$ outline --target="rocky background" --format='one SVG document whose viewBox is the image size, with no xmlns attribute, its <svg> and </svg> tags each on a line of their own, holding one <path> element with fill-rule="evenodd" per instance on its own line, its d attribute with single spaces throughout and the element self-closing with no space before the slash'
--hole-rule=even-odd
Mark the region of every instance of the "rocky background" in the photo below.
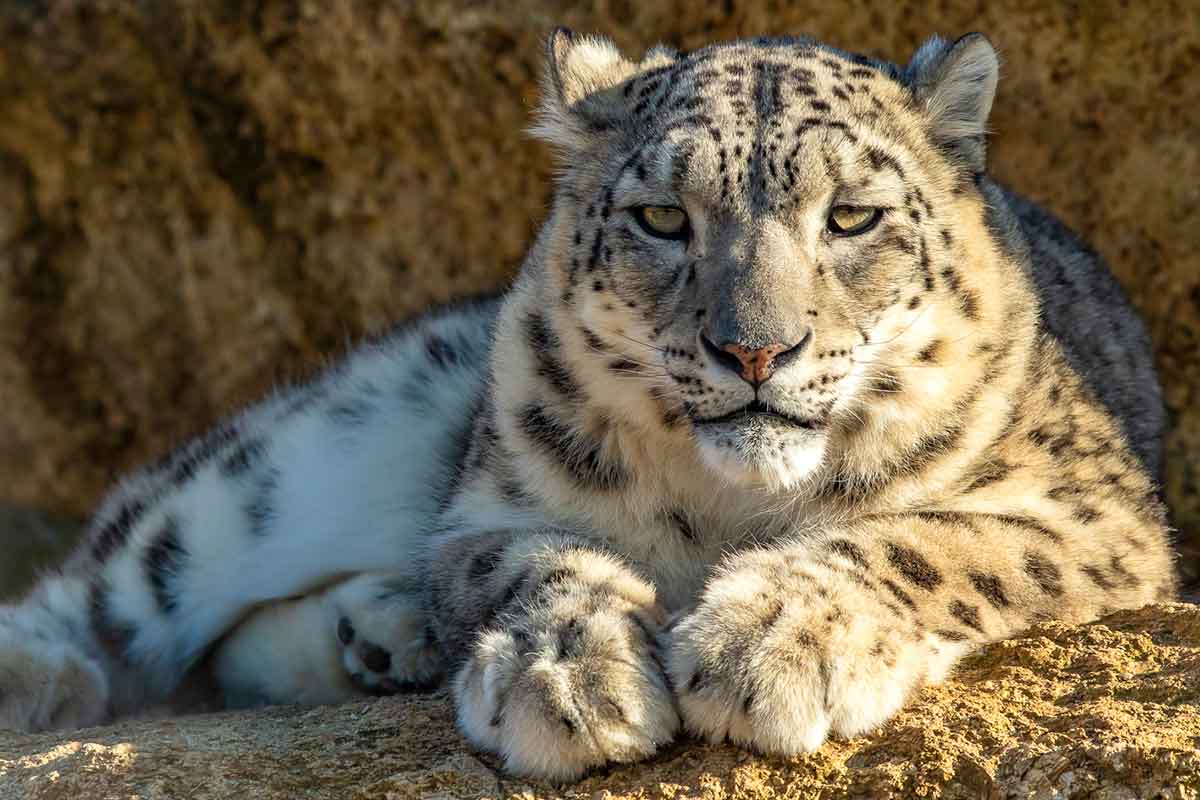
<svg viewBox="0 0 1200 800">
<path fill-rule="evenodd" d="M 929 32 L 986 31 L 1004 56 L 1004 74 L 993 119 L 993 172 L 1062 215 L 1106 256 L 1151 323 L 1173 420 L 1167 489 L 1185 544 L 1200 543 L 1200 83 L 1200 4 L 1189 2 L 906 0 L 877 4 L 596 0 L 592 2 L 397 0 L 9 0 L 0 14 L 0 502 L 71 516 L 84 514 L 116 474 L 156 455 L 273 385 L 307 373 L 361 337 L 437 300 L 506 283 L 546 207 L 550 167 L 545 149 L 521 134 L 535 100 L 542 38 L 553 23 L 609 34 L 631 52 L 661 40 L 684 48 L 739 35 L 807 32 L 841 46 L 903 60 Z M 35 539 L 6 524 L 0 536 L 9 570 L 15 569 L 10 537 L 29 550 Z"/>
</svg>

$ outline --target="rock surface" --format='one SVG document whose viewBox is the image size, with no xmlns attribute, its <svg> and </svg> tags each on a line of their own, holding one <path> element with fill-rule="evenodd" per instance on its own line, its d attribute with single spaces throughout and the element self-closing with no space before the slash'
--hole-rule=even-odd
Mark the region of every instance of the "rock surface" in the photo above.
<svg viewBox="0 0 1200 800">
<path fill-rule="evenodd" d="M 499 286 L 513 273 L 545 207 L 550 169 L 547 151 L 521 134 L 534 103 L 544 33 L 555 23 L 609 34 L 631 52 L 660 40 L 683 47 L 741 35 L 806 32 L 851 49 L 904 60 L 930 32 L 987 31 L 1001 50 L 1005 72 L 992 122 L 994 171 L 1059 213 L 1104 253 L 1151 322 L 1173 417 L 1168 490 L 1184 540 L 1200 540 L 1200 94 L 1200 5 L 1190 1 L 1072 3 L 897 0 L 863 9 L 842 4 L 727 3 L 516 0 L 510 2 L 229 0 L 23 0 L 0 4 L 0 381 L 0 500 L 80 515 L 88 510 L 114 475 L 162 452 L 277 381 L 303 374 L 362 334 L 451 295 Z"/>
<path fill-rule="evenodd" d="M 965 661 L 954 680 L 925 690 L 903 714 L 871 736 L 829 743 L 812 754 L 788 760 L 753 756 L 733 748 L 681 742 L 644 764 L 609 768 L 575 785 L 559 787 L 530 783 L 501 774 L 491 759 L 468 750 L 454 731 L 451 705 L 442 697 L 388 699 L 315 709 L 283 708 L 127 723 L 62 735 L 19 736 L 0 733 L 0 797 L 33 800 L 203 798 L 382 800 L 423 797 L 604 798 L 737 800 L 795 798 L 1167 798 L 1189 800 L 1200 797 L 1200 606 L 1178 603 L 1119 613 L 1085 626 L 1041 625 L 1020 638 L 995 644 Z"/>
</svg>

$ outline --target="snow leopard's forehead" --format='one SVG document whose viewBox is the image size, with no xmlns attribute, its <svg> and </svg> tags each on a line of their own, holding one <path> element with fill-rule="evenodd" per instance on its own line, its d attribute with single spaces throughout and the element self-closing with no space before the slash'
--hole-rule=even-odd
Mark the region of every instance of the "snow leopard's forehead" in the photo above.
<svg viewBox="0 0 1200 800">
<path fill-rule="evenodd" d="M 723 98 L 728 100 L 735 116 L 771 116 L 803 99 L 849 102 L 854 95 L 870 90 L 860 82 L 883 76 L 899 81 L 902 73 L 894 64 L 843 51 L 807 38 L 760 38 L 718 44 L 677 56 L 669 63 L 646 70 L 636 75 L 622 90 L 626 97 L 636 97 L 640 102 L 632 108 L 634 117 L 655 116 L 679 110 L 695 110 L 699 104 L 688 104 L 683 96 L 708 101 Z"/>
<path fill-rule="evenodd" d="M 668 139 L 676 130 L 703 129 L 717 141 L 741 139 L 760 142 L 769 150 L 773 142 L 777 153 L 782 142 L 827 127 L 851 134 L 851 126 L 883 122 L 888 109 L 906 105 L 909 94 L 895 65 L 846 53 L 807 39 L 760 39 L 713 46 L 678 57 L 673 62 L 637 73 L 621 86 L 626 114 L 620 126 L 642 142 Z"/>
</svg>

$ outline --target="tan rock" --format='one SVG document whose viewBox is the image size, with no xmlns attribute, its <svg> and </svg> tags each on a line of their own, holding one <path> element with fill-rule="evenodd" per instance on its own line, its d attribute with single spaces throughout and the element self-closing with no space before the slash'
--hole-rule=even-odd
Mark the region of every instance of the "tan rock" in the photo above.
<svg viewBox="0 0 1200 800">
<path fill-rule="evenodd" d="M 925 690 L 902 715 L 870 737 L 829 743 L 812 754 L 788 760 L 760 758 L 731 747 L 681 742 L 644 764 L 611 768 L 568 787 L 533 784 L 501 774 L 493 759 L 470 751 L 454 730 L 451 704 L 441 696 L 370 701 L 317 709 L 277 708 L 123 724 L 62 735 L 19 736 L 0 733 L 0 797 L 34 800 L 213 798 L 380 800 L 423 797 L 604 798 L 736 800 L 798 798 L 1167 798 L 1189 800 L 1200 797 L 1200 606 L 1179 603 L 1115 614 L 1097 623 L 1076 627 L 1050 623 L 970 657 L 950 682 Z"/>
<path fill-rule="evenodd" d="M 867 7 L 830 3 L 512 0 L 487 2 L 329 0 L 325 1 L 31 0 L 0 4 L 0 431 L 0 500 L 83 514 L 117 473 L 154 456 L 280 380 L 302 375 L 361 335 L 453 294 L 499 286 L 512 274 L 546 205 L 549 154 L 522 134 L 535 98 L 542 36 L 554 22 L 610 34 L 633 52 L 659 40 L 686 47 L 733 36 L 806 32 L 848 48 L 904 60 L 929 32 L 987 31 L 1003 54 L 1003 78 L 994 117 L 994 169 L 1001 177 L 1058 212 L 1106 255 L 1151 322 L 1174 419 L 1168 490 L 1184 540 L 1200 540 L 1200 176 L 1200 4 L 1185 1 L 1072 3 L 896 0 Z"/>
</svg>

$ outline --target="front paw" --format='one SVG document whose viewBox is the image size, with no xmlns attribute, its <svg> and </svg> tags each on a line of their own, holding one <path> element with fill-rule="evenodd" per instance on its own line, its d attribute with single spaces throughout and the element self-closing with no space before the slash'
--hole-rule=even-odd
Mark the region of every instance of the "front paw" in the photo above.
<svg viewBox="0 0 1200 800">
<path fill-rule="evenodd" d="M 619 594 L 567 578 L 523 599 L 521 611 L 501 617 L 495 625 L 481 634 L 454 684 L 461 729 L 474 744 L 501 755 L 508 770 L 522 775 L 559 780 L 574 780 L 591 768 L 610 762 L 628 762 L 647 757 L 673 739 L 679 724 L 670 687 L 655 647 L 661 615 L 653 608 L 653 590 L 649 590 L 649 603 L 634 603 Z"/>
<path fill-rule="evenodd" d="M 901 707 L 912 688 L 920 683 L 938 656 L 912 621 L 891 611 L 869 589 L 870 579 L 849 569 L 835 569 L 779 552 L 762 552 L 742 557 L 707 588 L 699 606 L 674 629 L 669 667 L 687 729 L 714 742 L 729 740 L 766 754 L 790 755 L 818 748 L 831 732 L 850 737 L 868 730 L 889 718 Z"/>
</svg>

